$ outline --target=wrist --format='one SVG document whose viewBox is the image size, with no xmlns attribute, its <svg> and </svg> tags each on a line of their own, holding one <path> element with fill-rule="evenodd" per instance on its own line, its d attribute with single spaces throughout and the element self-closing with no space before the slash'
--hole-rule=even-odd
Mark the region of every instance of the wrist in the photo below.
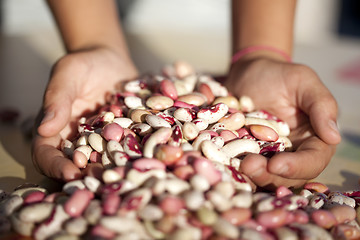
<svg viewBox="0 0 360 240">
<path fill-rule="evenodd" d="M 244 48 L 234 53 L 231 59 L 231 65 L 233 65 L 239 62 L 252 61 L 252 60 L 261 59 L 269 59 L 284 62 L 292 62 L 290 54 L 278 48 L 272 47 L 273 46 L 259 45 L 254 45 L 256 46 L 252 46 Z"/>
</svg>

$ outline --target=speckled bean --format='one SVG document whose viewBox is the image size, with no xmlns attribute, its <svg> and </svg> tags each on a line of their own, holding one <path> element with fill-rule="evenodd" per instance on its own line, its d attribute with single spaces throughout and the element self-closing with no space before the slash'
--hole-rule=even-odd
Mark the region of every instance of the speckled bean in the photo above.
<svg viewBox="0 0 360 240">
<path fill-rule="evenodd" d="M 17 195 L 11 195 L 10 197 L 0 202 L 0 215 L 7 216 L 9 216 L 17 209 L 23 204 L 23 199 L 21 196 Z"/>
<path fill-rule="evenodd" d="M 33 235 L 35 239 L 44 240 L 56 233 L 60 231 L 63 223 L 64 222 L 71 217 L 64 211 L 64 209 L 62 205 L 57 205 L 54 210 L 54 212 L 52 215 L 53 217 L 42 223 L 34 229 Z"/>
<path fill-rule="evenodd" d="M 133 131 L 138 135 L 141 136 L 141 137 L 151 133 L 153 130 L 153 129 L 149 124 L 145 123 L 137 123 L 133 125 L 129 128 Z M 152 115 L 148 115 L 146 116 L 150 116 Z"/>
<path fill-rule="evenodd" d="M 195 117 L 195 113 L 193 109 L 181 107 L 174 111 L 174 117 L 178 120 L 182 122 L 188 122 L 192 121 Z"/>
<path fill-rule="evenodd" d="M 162 127 L 166 127 L 171 128 L 171 124 L 164 119 L 160 117 L 155 115 L 149 115 L 151 114 L 145 116 L 145 118 L 146 122 L 153 128 L 158 129 Z"/>
<path fill-rule="evenodd" d="M 201 118 L 207 121 L 209 124 L 217 122 L 220 119 L 225 116 L 228 111 L 228 107 L 226 104 L 222 103 L 219 103 L 209 108 L 204 108 L 198 111 L 197 116 L 199 118 Z"/>
</svg>

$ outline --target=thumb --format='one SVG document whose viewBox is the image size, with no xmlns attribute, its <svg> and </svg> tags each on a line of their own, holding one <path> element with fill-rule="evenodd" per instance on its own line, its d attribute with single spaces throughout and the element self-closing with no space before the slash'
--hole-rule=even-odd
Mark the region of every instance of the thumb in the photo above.
<svg viewBox="0 0 360 240">
<path fill-rule="evenodd" d="M 43 116 L 41 120 L 40 125 L 37 130 L 40 135 L 44 137 L 50 137 L 60 133 L 60 132 L 68 123 L 70 121 L 72 105 L 74 97 L 73 96 L 74 89 L 70 88 L 70 86 L 63 84 L 59 84 L 53 79 L 55 81 L 50 81 L 50 83 L 46 90 L 44 97 L 43 108 Z"/>
<path fill-rule="evenodd" d="M 300 103 L 300 108 L 309 116 L 311 125 L 317 135 L 326 143 L 332 145 L 336 145 L 341 141 L 341 137 L 337 125 L 337 102 L 327 88 L 320 81 L 316 83 L 312 83 L 312 86 L 308 86 L 307 89 L 304 89 L 303 94 L 300 94 L 301 98 Z"/>
</svg>

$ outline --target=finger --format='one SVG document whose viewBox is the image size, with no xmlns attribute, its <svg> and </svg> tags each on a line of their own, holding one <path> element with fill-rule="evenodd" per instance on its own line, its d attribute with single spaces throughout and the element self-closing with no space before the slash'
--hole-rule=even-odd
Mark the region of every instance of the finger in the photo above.
<svg viewBox="0 0 360 240">
<path fill-rule="evenodd" d="M 40 125 L 37 130 L 40 135 L 44 137 L 49 137 L 54 136 L 60 132 L 66 125 L 70 119 L 73 100 L 75 97 L 75 92 L 73 87 L 71 87 L 71 84 L 66 84 L 61 82 L 60 76 L 54 76 L 49 85 L 45 93 L 44 99 L 43 110 L 43 117 L 41 121 Z"/>
<path fill-rule="evenodd" d="M 63 153 L 59 150 L 57 148 L 61 140 L 60 137 L 43 138 L 38 135 L 34 141 L 33 150 L 33 161 L 35 166 L 39 172 L 49 177 L 60 180 L 64 181 L 68 181 L 80 178 L 81 174 L 80 170 L 75 166 L 71 160 L 65 157 Z"/>
<path fill-rule="evenodd" d="M 313 136 L 308 139 L 301 144 L 295 152 L 283 152 L 275 155 L 269 160 L 268 167 L 269 172 L 289 179 L 311 179 L 317 177 L 325 168 L 328 164 L 332 157 L 335 152 L 335 145 L 329 145 L 325 143 L 317 137 Z"/>
<path fill-rule="evenodd" d="M 302 179 L 290 179 L 286 178 L 270 173 L 267 169 L 268 159 L 262 155 L 254 154 L 250 154 L 244 158 L 244 159 L 241 163 L 241 170 L 245 175 L 249 177 L 251 181 L 259 187 L 265 188 L 271 190 L 275 190 L 279 186 L 294 187 L 298 187 L 302 186 L 306 181 Z"/>
<path fill-rule="evenodd" d="M 336 101 L 329 91 L 321 82 L 315 74 L 306 77 L 312 80 L 300 86 L 298 89 L 300 91 L 299 95 L 300 99 L 299 100 L 300 108 L 309 116 L 311 124 L 314 130 L 319 137 L 325 142 L 332 145 L 337 144 L 341 141 L 341 137 L 336 122 L 338 110 Z"/>
</svg>

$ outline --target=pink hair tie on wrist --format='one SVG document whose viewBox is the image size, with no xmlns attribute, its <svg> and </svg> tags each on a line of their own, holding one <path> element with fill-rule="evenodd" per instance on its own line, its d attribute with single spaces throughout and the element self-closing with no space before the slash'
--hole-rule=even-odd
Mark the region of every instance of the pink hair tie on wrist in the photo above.
<svg viewBox="0 0 360 240">
<path fill-rule="evenodd" d="M 261 50 L 266 50 L 277 53 L 282 56 L 284 57 L 287 62 L 292 62 L 292 60 L 290 56 L 285 52 L 281 50 L 274 47 L 268 46 L 263 46 L 260 45 L 256 46 L 251 46 L 240 50 L 233 55 L 231 59 L 231 64 L 233 64 L 239 60 L 244 56 L 247 54 Z"/>
</svg>

